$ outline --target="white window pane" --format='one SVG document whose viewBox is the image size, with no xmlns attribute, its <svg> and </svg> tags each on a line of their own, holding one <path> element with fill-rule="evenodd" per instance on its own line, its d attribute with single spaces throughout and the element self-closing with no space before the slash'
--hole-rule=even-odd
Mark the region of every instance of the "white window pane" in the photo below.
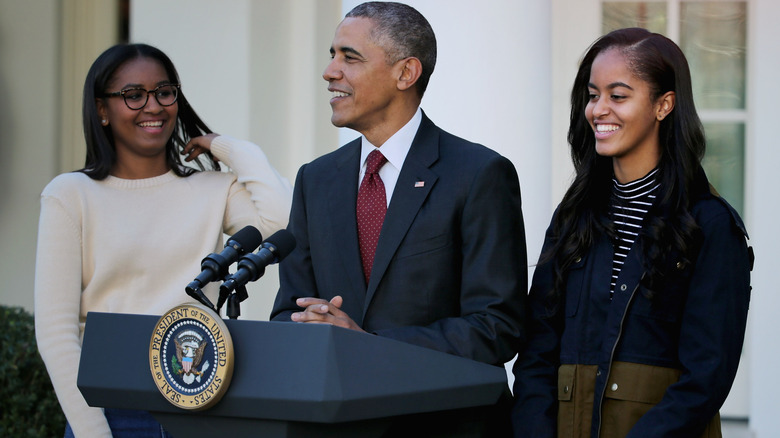
<svg viewBox="0 0 780 438">
<path fill-rule="evenodd" d="M 697 109 L 745 109 L 746 75 L 746 2 L 696 2 L 686 1 L 681 3 L 680 45 L 687 57 L 693 78 L 693 88 Z"/>
<path fill-rule="evenodd" d="M 665 34 L 667 25 L 666 2 L 648 2 L 603 2 L 602 7 L 602 29 L 604 34 L 616 29 L 630 27 L 641 27 L 657 33 Z"/>
<path fill-rule="evenodd" d="M 744 173 L 745 127 L 743 123 L 720 123 L 704 123 L 707 145 L 703 166 L 711 183 L 720 194 L 744 217 L 743 211 L 744 203 Z"/>
</svg>

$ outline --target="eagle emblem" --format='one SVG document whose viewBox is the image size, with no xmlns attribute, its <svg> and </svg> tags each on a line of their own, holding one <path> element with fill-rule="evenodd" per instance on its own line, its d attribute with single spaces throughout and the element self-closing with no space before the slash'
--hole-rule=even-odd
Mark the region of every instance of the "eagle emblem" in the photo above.
<svg viewBox="0 0 780 438">
<path fill-rule="evenodd" d="M 207 409 L 220 401 L 229 387 L 233 371 L 234 357 L 232 339 L 225 323 L 220 316 L 211 309 L 198 304 L 184 304 L 171 309 L 160 317 L 152 333 L 149 345 L 149 361 L 150 371 L 156 385 L 162 396 L 175 406 L 182 409 L 196 411 Z"/>
<path fill-rule="evenodd" d="M 172 360 L 172 364 L 174 371 L 177 375 L 181 375 L 184 382 L 190 385 L 194 380 L 200 382 L 200 376 L 208 369 L 209 365 L 208 361 L 204 362 L 202 367 L 199 369 L 207 343 L 199 333 L 191 330 L 186 330 L 174 338 L 176 355 Z"/>
</svg>

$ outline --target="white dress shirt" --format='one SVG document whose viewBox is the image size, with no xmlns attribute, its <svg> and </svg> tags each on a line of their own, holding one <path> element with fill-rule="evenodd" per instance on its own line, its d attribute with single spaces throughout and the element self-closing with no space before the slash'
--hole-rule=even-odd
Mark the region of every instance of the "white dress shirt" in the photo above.
<svg viewBox="0 0 780 438">
<path fill-rule="evenodd" d="M 361 138 L 361 166 L 358 179 L 358 189 L 366 172 L 366 161 L 369 154 L 374 150 L 379 149 L 381 153 L 386 157 L 387 163 L 379 170 L 379 175 L 384 185 L 386 193 L 386 201 L 389 206 L 395 186 L 405 159 L 411 147 L 412 142 L 417 132 L 422 120 L 422 113 L 419 107 L 407 124 L 390 137 L 386 142 L 378 147 L 371 144 L 363 135 Z"/>
</svg>

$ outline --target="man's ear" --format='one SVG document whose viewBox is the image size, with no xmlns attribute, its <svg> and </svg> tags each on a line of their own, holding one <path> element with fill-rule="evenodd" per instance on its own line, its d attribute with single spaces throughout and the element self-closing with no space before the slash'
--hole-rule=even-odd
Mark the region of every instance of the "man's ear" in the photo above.
<svg viewBox="0 0 780 438">
<path fill-rule="evenodd" d="M 398 61 L 397 64 L 399 69 L 397 85 L 400 90 L 404 91 L 414 86 L 422 73 L 422 65 L 418 58 L 413 57 L 409 57 Z"/>
<path fill-rule="evenodd" d="M 659 98 L 656 111 L 656 117 L 659 122 L 663 120 L 674 109 L 676 96 L 674 91 L 667 92 Z"/>
</svg>

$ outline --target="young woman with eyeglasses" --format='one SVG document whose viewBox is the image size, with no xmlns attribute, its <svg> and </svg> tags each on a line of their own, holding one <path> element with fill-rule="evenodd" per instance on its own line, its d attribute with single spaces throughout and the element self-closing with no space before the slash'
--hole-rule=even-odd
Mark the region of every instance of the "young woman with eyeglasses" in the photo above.
<svg viewBox="0 0 780 438">
<path fill-rule="evenodd" d="M 270 164 L 260 147 L 251 143 L 211 133 L 187 102 L 172 62 L 162 51 L 144 44 L 115 45 L 100 55 L 90 68 L 84 86 L 83 121 L 87 147 L 85 168 L 55 177 L 42 192 L 35 279 L 35 317 L 38 346 L 68 421 L 66 436 L 163 436 L 161 426 L 146 412 L 89 408 L 76 386 L 83 331 L 88 311 L 159 315 L 184 302 L 192 301 L 183 289 L 200 271 L 201 258 L 222 248 L 224 233 L 231 234 L 248 225 L 256 226 L 265 237 L 287 225 L 291 198 L 291 185 Z M 212 285 L 203 290 L 214 303 L 218 287 Z M 123 360 L 122 345 L 107 353 Z M 233 172 L 220 172 L 218 160 L 230 167 Z"/>
<path fill-rule="evenodd" d="M 637 28 L 615 30 L 596 41 L 582 60 L 572 89 L 569 140 L 576 176 L 553 217 L 531 285 L 527 316 L 528 342 L 515 363 L 513 426 L 517 437 L 720 437 L 719 410 L 730 390 L 740 358 L 748 310 L 752 259 L 742 221 L 732 207 L 713 190 L 700 164 L 706 146 L 703 129 L 695 109 L 687 60 L 677 45 L 664 36 Z"/>
</svg>

